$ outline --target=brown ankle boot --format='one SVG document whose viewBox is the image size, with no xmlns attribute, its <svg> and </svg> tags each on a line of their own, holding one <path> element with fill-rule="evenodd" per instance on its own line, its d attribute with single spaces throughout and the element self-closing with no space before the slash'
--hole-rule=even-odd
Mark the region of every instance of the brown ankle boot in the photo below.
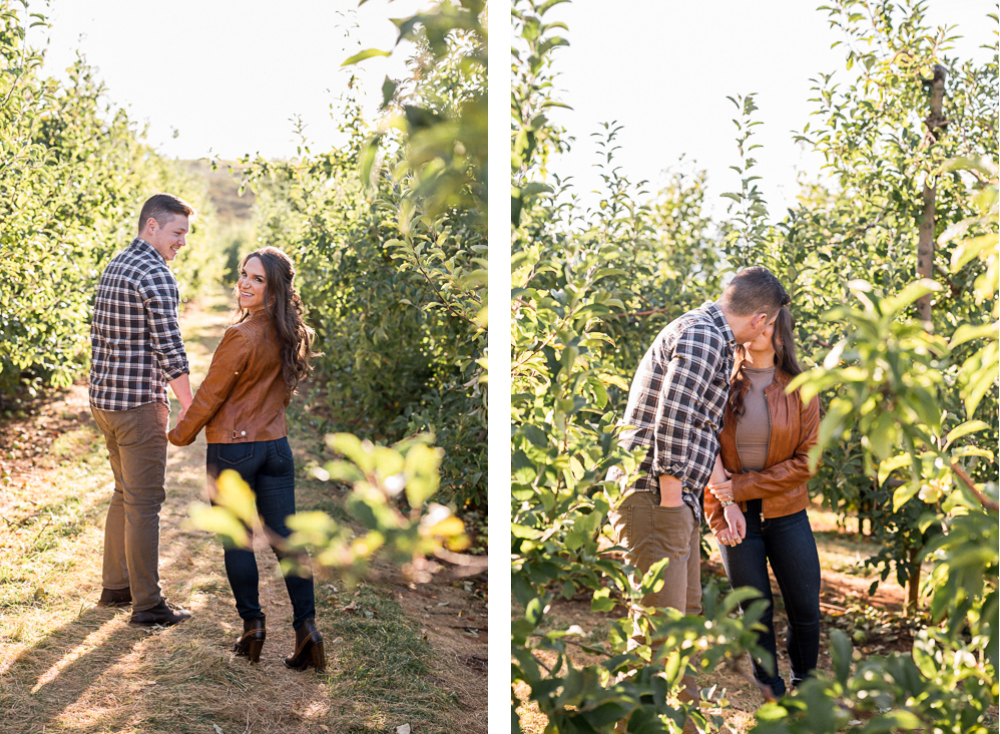
<svg viewBox="0 0 1000 734">
<path fill-rule="evenodd" d="M 325 668 L 325 655 L 322 635 L 316 628 L 314 618 L 306 619 L 303 625 L 295 633 L 296 640 L 293 654 L 285 658 L 284 663 L 286 667 L 297 670 L 305 670 L 311 665 L 319 672 L 323 672 Z"/>
<path fill-rule="evenodd" d="M 233 647 L 233 651 L 238 655 L 246 655 L 251 663 L 259 662 L 261 651 L 266 637 L 265 616 L 262 616 L 243 621 L 244 633 L 236 642 Z"/>
</svg>

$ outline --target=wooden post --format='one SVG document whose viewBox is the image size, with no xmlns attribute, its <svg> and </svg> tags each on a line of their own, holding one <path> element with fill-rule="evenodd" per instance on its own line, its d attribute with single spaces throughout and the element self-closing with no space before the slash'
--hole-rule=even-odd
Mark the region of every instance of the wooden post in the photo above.
<svg viewBox="0 0 1000 734">
<path fill-rule="evenodd" d="M 910 572 L 907 589 L 908 595 L 905 612 L 907 617 L 912 617 L 916 616 L 918 610 L 921 567 L 917 561 L 919 549 L 915 547 L 910 549 L 909 554 L 909 567 Z"/>
<path fill-rule="evenodd" d="M 923 219 L 919 226 L 919 236 L 917 254 L 917 274 L 919 278 L 934 279 L 934 231 L 936 212 L 935 204 L 936 188 L 929 186 L 930 176 L 925 179 L 923 192 L 924 208 Z M 930 94 L 931 111 L 925 121 L 929 141 L 932 145 L 943 132 L 947 123 L 943 114 L 943 101 L 947 72 L 941 65 L 935 65 L 933 80 L 927 83 L 931 87 Z M 920 298 L 917 303 L 920 318 L 928 332 L 932 331 L 931 306 L 931 296 L 928 294 Z"/>
</svg>

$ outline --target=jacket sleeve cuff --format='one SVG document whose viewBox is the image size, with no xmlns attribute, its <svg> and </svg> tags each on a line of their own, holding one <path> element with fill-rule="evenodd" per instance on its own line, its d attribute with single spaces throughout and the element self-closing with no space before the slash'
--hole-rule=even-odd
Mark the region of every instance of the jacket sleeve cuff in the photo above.
<svg viewBox="0 0 1000 734">
<path fill-rule="evenodd" d="M 171 444 L 178 446 L 186 446 L 191 444 L 195 437 L 181 434 L 178 430 L 180 426 L 178 426 L 168 432 L 168 439 Z"/>
<path fill-rule="evenodd" d="M 715 534 L 728 527 L 724 517 L 724 513 L 720 502 L 710 493 L 706 491 L 704 499 L 704 513 L 707 521 L 713 533 Z"/>
<path fill-rule="evenodd" d="M 745 495 L 751 485 L 749 478 L 749 474 L 743 473 L 737 473 L 732 475 L 731 480 L 732 484 L 733 498 L 735 502 L 744 502 L 753 499 Z"/>
</svg>

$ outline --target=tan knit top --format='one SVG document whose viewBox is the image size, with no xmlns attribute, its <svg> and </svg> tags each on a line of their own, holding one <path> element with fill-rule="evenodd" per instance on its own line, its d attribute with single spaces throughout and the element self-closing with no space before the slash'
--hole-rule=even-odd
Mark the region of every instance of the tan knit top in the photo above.
<svg viewBox="0 0 1000 734">
<path fill-rule="evenodd" d="M 745 364 L 742 369 L 743 376 L 750 381 L 750 387 L 745 397 L 743 414 L 739 417 L 736 428 L 736 444 L 743 472 L 760 471 L 764 469 L 768 453 L 770 432 L 770 416 L 764 391 L 773 381 L 776 367 L 760 368 L 753 368 Z"/>
</svg>

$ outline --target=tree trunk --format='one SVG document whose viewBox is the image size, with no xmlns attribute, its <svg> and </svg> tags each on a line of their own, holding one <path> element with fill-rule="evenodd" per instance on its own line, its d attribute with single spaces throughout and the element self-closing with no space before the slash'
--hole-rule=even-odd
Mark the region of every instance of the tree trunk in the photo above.
<svg viewBox="0 0 1000 734">
<path fill-rule="evenodd" d="M 908 590 L 908 595 L 906 607 L 906 616 L 911 617 L 916 616 L 918 609 L 919 591 L 921 567 L 917 560 L 920 548 L 914 547 L 909 550 L 909 569 L 910 571 L 907 590 Z"/>
<path fill-rule="evenodd" d="M 917 254 L 917 274 L 919 278 L 934 279 L 934 234 L 936 211 L 936 188 L 929 185 L 931 179 L 929 174 L 925 180 L 923 192 L 924 208 L 923 219 L 919 226 L 919 236 Z M 930 83 L 931 91 L 931 111 L 925 120 L 932 145 L 944 130 L 946 122 L 942 113 L 945 83 L 947 72 L 941 65 L 935 65 L 933 79 Z M 931 308 L 931 297 L 929 293 L 916 301 L 920 318 L 928 332 L 932 331 Z"/>
</svg>

